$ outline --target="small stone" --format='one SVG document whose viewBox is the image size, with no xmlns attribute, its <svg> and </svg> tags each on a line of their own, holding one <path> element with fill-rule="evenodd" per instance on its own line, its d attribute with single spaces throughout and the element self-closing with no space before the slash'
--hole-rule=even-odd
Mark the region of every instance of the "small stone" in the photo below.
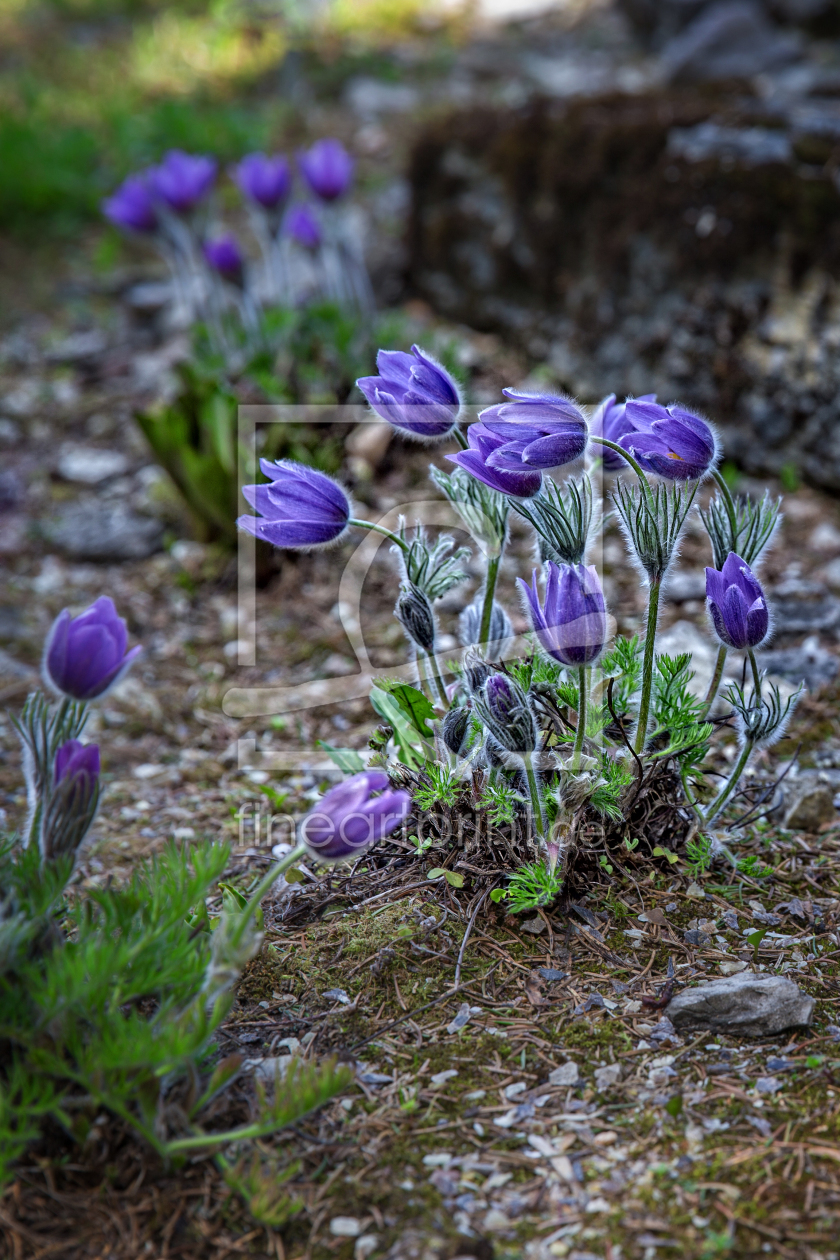
<svg viewBox="0 0 840 1260">
<path fill-rule="evenodd" d="M 491 1208 L 484 1217 L 483 1228 L 489 1232 L 503 1232 L 509 1230 L 512 1224 L 510 1219 L 501 1209 Z"/>
<path fill-rule="evenodd" d="M 807 637 L 799 647 L 767 651 L 759 654 L 759 663 L 770 675 L 796 685 L 803 683 L 812 692 L 833 681 L 840 670 L 840 664 L 835 654 L 822 646 L 817 635 Z"/>
<path fill-rule="evenodd" d="M 797 985 L 786 977 L 747 973 L 716 979 L 708 983 L 683 990 L 668 1005 L 668 1015 L 677 1029 L 700 1029 L 723 1030 L 747 1036 L 769 1035 L 789 1028 L 809 1026 L 813 1013 L 814 999 L 801 992 Z"/>
<path fill-rule="evenodd" d="M 782 1086 L 782 1082 L 775 1077 L 769 1076 L 756 1078 L 756 1091 L 761 1094 L 771 1095 L 778 1091 Z"/>
<path fill-rule="evenodd" d="M 684 934 L 684 939 L 688 945 L 698 948 L 704 948 L 710 944 L 710 937 L 698 928 L 687 930 Z"/>
<path fill-rule="evenodd" d="M 331 1001 L 336 1001 L 343 1005 L 347 1005 L 351 1004 L 351 1000 L 344 989 L 338 988 L 333 988 L 323 992 L 323 997 Z"/>
<path fill-rule="evenodd" d="M 104 333 L 97 328 L 72 334 L 56 344 L 47 351 L 47 359 L 52 362 L 63 363 L 79 363 L 89 360 L 93 360 L 101 356 L 107 347 L 107 343 Z"/>
<path fill-rule="evenodd" d="M 743 961 L 724 961 L 719 964 L 719 968 L 722 974 L 726 976 L 731 976 L 745 971 L 747 967 L 747 963 Z"/>
<path fill-rule="evenodd" d="M 330 1221 L 330 1232 L 337 1237 L 342 1237 L 357 1238 L 361 1233 L 361 1224 L 358 1219 L 351 1217 L 337 1216 Z"/>
<path fill-rule="evenodd" d="M 424 1156 L 422 1161 L 425 1167 L 444 1168 L 448 1167 L 453 1158 L 452 1154 L 447 1152 L 438 1152 Z"/>
<path fill-rule="evenodd" d="M 556 1086 L 571 1086 L 577 1084 L 579 1077 L 579 1070 L 576 1063 L 569 1061 L 559 1066 L 551 1071 L 548 1078 L 550 1084 Z"/>
<path fill-rule="evenodd" d="M 521 925 L 521 931 L 533 934 L 540 934 L 546 930 L 546 923 L 541 917 L 535 916 L 534 918 L 524 921 Z"/>
<path fill-rule="evenodd" d="M 373 1234 L 367 1234 L 357 1237 L 354 1247 L 354 1260 L 366 1260 L 375 1251 L 379 1244 L 378 1236 Z"/>
<path fill-rule="evenodd" d="M 104 562 L 146 559 L 161 547 L 164 528 L 159 521 L 133 513 L 120 504 L 103 503 L 93 500 L 72 504 L 60 516 L 45 527 L 46 538 L 55 547 L 73 559 Z"/>
<path fill-rule="evenodd" d="M 698 899 L 705 899 L 706 895 L 702 887 L 695 881 L 690 884 L 686 890 L 686 894 L 689 898 Z"/>
<path fill-rule="evenodd" d="M 808 543 L 809 549 L 825 553 L 834 554 L 840 553 L 840 529 L 830 521 L 823 521 L 814 529 L 809 538 Z"/>
<path fill-rule="evenodd" d="M 458 1069 L 449 1069 L 436 1073 L 430 1077 L 430 1085 L 434 1088 L 440 1088 L 449 1080 L 458 1075 Z"/>
<path fill-rule="evenodd" d="M 68 443 L 61 447 L 58 458 L 57 471 L 64 480 L 86 485 L 95 485 L 114 477 L 124 475 L 130 467 L 130 463 L 126 455 L 120 451 L 103 449 Z"/>
<path fill-rule="evenodd" d="M 604 1066 L 595 1070 L 594 1075 L 594 1079 L 596 1087 L 600 1092 L 604 1092 L 613 1086 L 620 1080 L 621 1074 L 621 1065 L 616 1063 Z"/>
<path fill-rule="evenodd" d="M 788 829 L 809 832 L 817 832 L 823 823 L 832 821 L 838 816 L 834 804 L 834 791 L 829 785 L 820 783 L 809 783 L 794 798 L 784 815 L 783 825 Z"/>
</svg>

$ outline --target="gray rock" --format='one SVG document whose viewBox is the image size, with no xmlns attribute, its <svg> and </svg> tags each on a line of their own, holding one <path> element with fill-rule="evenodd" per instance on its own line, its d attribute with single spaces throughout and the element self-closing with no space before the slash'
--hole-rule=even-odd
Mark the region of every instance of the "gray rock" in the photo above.
<svg viewBox="0 0 840 1260">
<path fill-rule="evenodd" d="M 798 58 L 800 50 L 799 41 L 795 35 L 777 31 L 769 22 L 760 5 L 749 0 L 721 0 L 703 11 L 678 35 L 668 42 L 662 50 L 661 61 L 663 72 L 669 79 L 691 80 L 739 78 L 750 77 L 786 64 Z"/>
<path fill-rule="evenodd" d="M 748 1036 L 760 1036 L 774 1034 L 790 1028 L 809 1026 L 815 1004 L 814 999 L 803 993 L 793 981 L 785 977 L 762 975 L 748 972 L 719 979 L 685 990 L 672 999 L 667 1009 L 669 1017 L 678 1030 L 706 1029 Z"/>
<path fill-rule="evenodd" d="M 576 1063 L 569 1061 L 552 1070 L 549 1074 L 548 1080 L 551 1085 L 560 1086 L 571 1086 L 577 1084 L 579 1080 L 579 1071 Z"/>
<path fill-rule="evenodd" d="M 773 595 L 772 604 L 775 634 L 779 635 L 804 633 L 810 635 L 835 630 L 840 626 L 840 599 L 825 593 L 822 587 L 816 587 L 813 598 L 801 597 L 797 594 L 788 595 L 777 590 Z"/>
<path fill-rule="evenodd" d="M 688 128 L 675 128 L 668 134 L 668 153 L 692 163 L 718 159 L 751 167 L 777 162 L 788 163 L 793 159 L 793 146 L 786 132 L 757 127 L 727 127 L 710 121 Z"/>
<path fill-rule="evenodd" d="M 103 332 L 97 329 L 93 329 L 72 334 L 56 344 L 48 350 L 46 358 L 50 361 L 60 363 L 80 363 L 98 358 L 107 349 L 107 341 Z"/>
<path fill-rule="evenodd" d="M 57 466 L 57 470 L 60 476 L 67 481 L 88 485 L 95 485 L 116 476 L 120 476 L 127 472 L 131 462 L 123 452 L 92 447 L 67 442 L 60 450 Z"/>
<path fill-rule="evenodd" d="M 804 682 L 809 691 L 815 691 L 820 687 L 833 681 L 840 670 L 840 663 L 835 655 L 821 646 L 817 636 L 809 636 L 799 647 L 788 649 L 780 649 L 759 653 L 759 664 L 771 675 L 784 678 L 793 683 Z"/>
<path fill-rule="evenodd" d="M 163 528 L 160 522 L 132 512 L 120 504 L 107 504 L 94 500 L 83 500 L 71 505 L 57 518 L 45 527 L 46 539 L 71 559 L 106 562 L 145 559 L 161 547 Z"/>
<path fill-rule="evenodd" d="M 389 83 L 366 76 L 361 76 L 350 80 L 344 94 L 346 102 L 352 111 L 364 119 L 371 119 L 383 114 L 390 115 L 395 113 L 408 112 L 416 108 L 419 98 L 416 89 L 406 84 Z"/>
<path fill-rule="evenodd" d="M 129 308 L 141 315 L 153 315 L 157 313 L 174 300 L 174 291 L 171 283 L 162 281 L 156 282 L 151 281 L 138 283 L 130 288 L 125 295 L 124 299 Z"/>
<path fill-rule="evenodd" d="M 706 596 L 706 583 L 704 571 L 676 571 L 668 576 L 663 585 L 663 595 L 673 602 L 683 602 L 691 600 L 704 600 Z"/>
<path fill-rule="evenodd" d="M 810 832 L 816 832 L 823 823 L 835 821 L 837 813 L 834 803 L 834 791 L 831 786 L 817 782 L 811 782 L 803 785 L 792 797 L 783 817 L 783 826 L 789 829 Z"/>
</svg>

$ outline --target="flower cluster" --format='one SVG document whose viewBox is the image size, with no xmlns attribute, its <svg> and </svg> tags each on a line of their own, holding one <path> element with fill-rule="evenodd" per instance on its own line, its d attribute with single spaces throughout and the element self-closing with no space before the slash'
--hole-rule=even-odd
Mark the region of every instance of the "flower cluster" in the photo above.
<svg viewBox="0 0 840 1260">
<path fill-rule="evenodd" d="M 492 805 L 492 818 L 511 818 L 524 807 L 546 861 L 544 879 L 532 863 L 511 903 L 524 906 L 536 887 L 549 897 L 570 828 L 582 804 L 617 820 L 623 817 L 623 794 L 635 780 L 626 763 L 643 768 L 643 758 L 676 760 L 698 831 L 708 828 L 728 801 L 753 749 L 778 739 L 792 710 L 764 682 L 753 652 L 770 634 L 770 614 L 762 586 L 738 546 L 754 561 L 769 543 L 778 520 L 778 503 L 734 501 L 717 467 L 720 446 L 710 422 L 679 404 L 662 405 L 653 393 L 620 403 L 610 394 L 590 414 L 568 397 L 509 388 L 466 429 L 461 387 L 445 366 L 415 344 L 410 352 L 379 350 L 376 373 L 356 382 L 374 412 L 404 437 L 427 443 L 450 442 L 451 474 L 434 465 L 430 474 L 486 555 L 485 580 L 459 617 L 464 656 L 457 666 L 439 656 L 435 602 L 469 576 L 448 534 L 432 542 L 419 524 L 411 537 L 403 521 L 398 534 L 355 517 L 347 490 L 326 475 L 289 461 L 261 465 L 269 484 L 243 487 L 243 494 L 260 517 L 240 517 L 240 527 L 279 546 L 307 548 L 339 540 L 350 526 L 388 534 L 399 559 L 401 584 L 395 610 L 412 650 L 418 688 L 382 679 L 370 699 L 386 723 L 371 744 L 384 767 L 390 755 L 410 768 L 426 764 L 418 801 L 452 800 L 453 784 L 481 772 L 489 780 L 482 802 Z M 699 486 L 709 477 L 717 488 L 701 518 L 709 533 L 715 565 L 707 570 L 708 619 L 719 644 L 717 667 L 703 701 L 691 694 L 690 658 L 656 655 L 659 594 L 696 503 Z M 600 468 L 630 555 L 649 594 L 645 641 L 614 639 L 600 577 L 586 555 L 607 512 L 597 498 L 593 473 Z M 693 795 L 689 775 L 707 792 L 700 768 L 714 728 L 705 719 L 716 703 L 728 651 L 746 651 L 753 677 L 752 691 L 728 692 L 741 732 L 742 754 L 718 797 L 706 805 Z M 495 594 L 511 507 L 533 530 L 539 564 L 519 585 L 533 638 L 524 655 L 517 648 L 511 621 Z M 336 803 L 363 797 L 367 782 L 358 777 L 334 792 Z M 433 751 L 428 721 L 438 713 Z M 392 808 L 385 794 L 375 812 Z"/>
<path fill-rule="evenodd" d="M 250 261 L 238 238 L 220 225 L 213 194 L 220 174 L 214 158 L 171 150 L 159 165 L 130 175 L 102 205 L 103 214 L 122 231 L 147 238 L 158 247 L 171 269 L 179 306 L 189 320 L 203 319 L 221 349 L 233 350 L 226 343 L 224 322 L 231 309 L 235 311 L 243 328 L 254 337 L 260 329 L 260 306 L 293 306 L 320 296 L 363 311 L 372 310 L 372 295 L 363 258 L 339 206 L 353 184 L 354 160 L 337 139 L 325 138 L 298 154 L 295 164 L 284 155 L 248 154 L 229 172 L 244 201 L 250 228 L 261 254 L 261 267 Z M 295 194 L 295 166 L 300 190 Z"/>
</svg>

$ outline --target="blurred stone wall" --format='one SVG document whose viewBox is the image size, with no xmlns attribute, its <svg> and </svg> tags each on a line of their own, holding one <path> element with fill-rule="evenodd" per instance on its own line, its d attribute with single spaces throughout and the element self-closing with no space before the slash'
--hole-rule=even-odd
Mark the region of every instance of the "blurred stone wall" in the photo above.
<svg viewBox="0 0 840 1260">
<path fill-rule="evenodd" d="M 656 391 L 664 402 L 679 398 L 719 420 L 730 452 L 751 472 L 768 473 L 790 466 L 821 487 L 840 492 L 840 194 L 840 71 L 809 65 L 763 96 L 745 83 L 709 84 L 571 101 L 535 99 L 518 110 L 468 108 L 430 124 L 414 149 L 410 175 L 409 275 L 412 286 L 446 316 L 512 337 L 570 391 L 590 402 L 611 391 L 620 395 Z"/>
</svg>

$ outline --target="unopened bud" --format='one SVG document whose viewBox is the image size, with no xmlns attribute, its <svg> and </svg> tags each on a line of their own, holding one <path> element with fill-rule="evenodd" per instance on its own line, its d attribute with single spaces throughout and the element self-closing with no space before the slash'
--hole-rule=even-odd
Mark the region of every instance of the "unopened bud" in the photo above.
<svg viewBox="0 0 840 1260">
<path fill-rule="evenodd" d="M 490 734 L 509 752 L 521 753 L 532 752 L 537 746 L 538 733 L 535 720 L 524 691 L 512 678 L 498 673 L 489 677 L 476 697 L 476 706 L 480 716 Z"/>
<path fill-rule="evenodd" d="M 466 707 L 451 708 L 446 714 L 441 723 L 441 738 L 448 749 L 457 756 L 462 754 L 466 741 L 469 726 L 470 712 Z"/>
<path fill-rule="evenodd" d="M 434 651 L 435 641 L 435 624 L 433 611 L 427 598 L 419 588 L 413 585 L 408 585 L 402 589 L 395 608 L 395 615 L 400 622 L 410 640 L 424 651 L 430 653 Z"/>
</svg>

